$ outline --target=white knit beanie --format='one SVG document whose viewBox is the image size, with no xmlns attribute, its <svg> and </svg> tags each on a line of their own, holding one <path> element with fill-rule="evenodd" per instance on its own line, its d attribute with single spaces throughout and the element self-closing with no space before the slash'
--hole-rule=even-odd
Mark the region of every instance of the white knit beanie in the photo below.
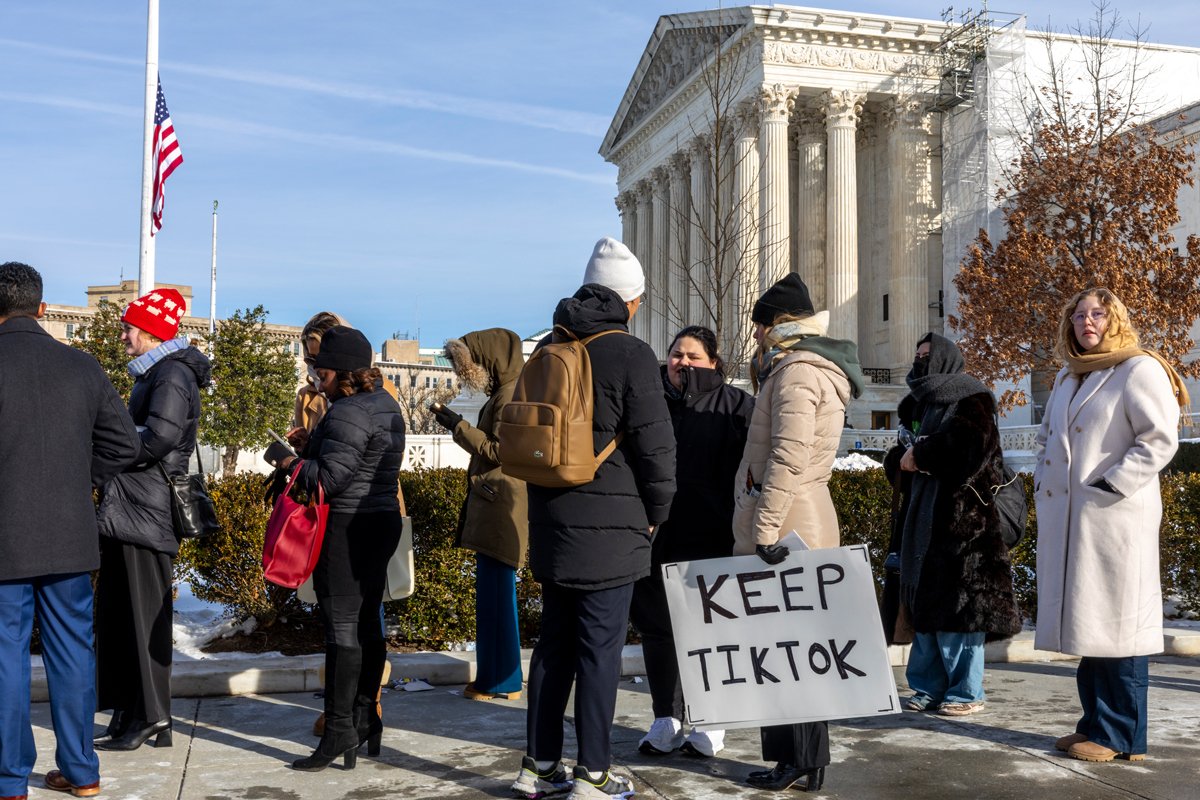
<svg viewBox="0 0 1200 800">
<path fill-rule="evenodd" d="M 624 244 L 610 237 L 605 236 L 598 241 L 588 262 L 583 279 L 583 284 L 598 284 L 613 290 L 626 302 L 630 302 L 641 296 L 645 290 L 645 281 L 643 269 L 638 260 Z"/>
</svg>

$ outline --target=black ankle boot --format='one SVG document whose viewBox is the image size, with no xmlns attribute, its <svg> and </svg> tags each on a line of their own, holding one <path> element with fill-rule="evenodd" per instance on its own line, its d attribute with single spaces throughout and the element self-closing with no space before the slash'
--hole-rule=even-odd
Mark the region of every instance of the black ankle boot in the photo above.
<svg viewBox="0 0 1200 800">
<path fill-rule="evenodd" d="M 133 720 L 129 722 L 125 731 L 121 736 L 105 741 L 96 742 L 94 746 L 98 749 L 110 751 L 129 751 L 136 750 L 150 738 L 155 737 L 154 747 L 172 747 L 172 740 L 171 719 L 166 719 L 150 723 L 140 720 Z"/>
<path fill-rule="evenodd" d="M 823 786 L 825 774 L 825 767 L 819 767 L 807 771 L 807 780 L 803 791 L 811 792 L 820 790 Z"/>
<path fill-rule="evenodd" d="M 813 771 L 801 768 L 788 764 L 778 764 L 776 768 L 760 776 L 748 777 L 746 782 L 758 788 L 776 791 L 780 791 L 790 788 Z"/>
<path fill-rule="evenodd" d="M 115 709 L 110 722 L 104 732 L 94 735 L 93 740 L 94 743 L 108 742 L 121 737 L 126 731 L 133 720 L 129 712 L 122 709 Z"/>
<path fill-rule="evenodd" d="M 355 769 L 359 742 L 356 732 L 350 731 L 348 736 L 332 733 L 327 729 L 314 753 L 307 757 L 293 761 L 292 768 L 296 770 L 316 772 L 324 769 L 340 756 L 343 758 L 343 768 L 347 770 Z"/>
</svg>

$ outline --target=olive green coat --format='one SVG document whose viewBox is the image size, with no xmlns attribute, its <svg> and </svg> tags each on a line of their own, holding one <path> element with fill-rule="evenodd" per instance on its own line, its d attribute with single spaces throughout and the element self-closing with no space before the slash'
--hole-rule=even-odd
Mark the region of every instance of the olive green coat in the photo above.
<svg viewBox="0 0 1200 800">
<path fill-rule="evenodd" d="M 467 334 L 447 343 L 446 350 L 454 362 L 456 371 L 468 385 L 486 381 L 482 387 L 490 397 L 481 409 L 477 428 L 462 420 L 453 431 L 454 441 L 471 455 L 468 471 L 468 493 L 460 516 L 458 544 L 516 568 L 523 564 L 527 548 L 528 536 L 527 493 L 525 483 L 502 473 L 499 462 L 498 427 L 501 409 L 511 400 L 516 380 L 523 364 L 520 340 L 515 333 L 504 329 L 494 328 Z"/>
</svg>

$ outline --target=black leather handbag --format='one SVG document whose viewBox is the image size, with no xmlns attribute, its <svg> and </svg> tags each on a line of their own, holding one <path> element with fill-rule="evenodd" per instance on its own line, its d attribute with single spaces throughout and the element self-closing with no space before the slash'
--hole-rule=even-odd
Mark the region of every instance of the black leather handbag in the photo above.
<svg viewBox="0 0 1200 800">
<path fill-rule="evenodd" d="M 199 447 L 195 450 L 199 473 L 172 476 L 167 473 L 160 461 L 158 465 L 166 481 L 170 498 L 174 532 L 179 539 L 203 538 L 218 532 L 220 528 L 212 501 L 207 490 L 207 483 L 200 458 Z"/>
<path fill-rule="evenodd" d="M 1028 507 L 1024 483 L 1016 472 L 1004 462 L 1002 454 L 998 453 L 996 457 L 1000 462 L 1002 483 L 990 486 L 982 493 L 968 482 L 965 486 L 969 487 L 984 506 L 994 505 L 998 513 L 1001 537 L 1007 547 L 1011 549 L 1020 541 L 1025 532 L 1028 516 Z"/>
</svg>

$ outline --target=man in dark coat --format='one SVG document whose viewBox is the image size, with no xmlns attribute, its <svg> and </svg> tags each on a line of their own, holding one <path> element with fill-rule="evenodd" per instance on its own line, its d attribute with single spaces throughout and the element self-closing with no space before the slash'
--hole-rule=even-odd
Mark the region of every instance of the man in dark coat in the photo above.
<svg viewBox="0 0 1200 800">
<path fill-rule="evenodd" d="M 1009 552 L 1002 538 L 999 515 L 988 488 L 1001 484 L 1002 461 L 993 395 L 982 382 L 966 373 L 962 356 L 954 342 L 931 332 L 919 342 L 913 367 L 906 379 L 912 392 L 900 404 L 901 424 L 911 436 L 888 452 L 884 465 L 890 479 L 899 481 L 905 500 L 898 514 L 893 550 L 899 554 L 900 598 L 915 630 L 906 676 L 914 694 L 904 702 L 910 710 L 935 710 L 946 716 L 964 716 L 983 710 L 985 701 L 983 682 L 985 641 L 1007 638 L 1021 629 L 1021 619 L 1014 599 Z"/>
<path fill-rule="evenodd" d="M 89 572 L 100 566 L 93 490 L 134 460 L 139 448 L 136 430 L 120 398 L 94 357 L 56 342 L 36 323 L 45 313 L 40 275 L 28 265 L 12 262 L 0 265 L 0 464 L 0 632 L 0 772 L 0 798 L 24 798 L 36 755 L 30 719 L 30 637 L 35 610 L 39 621 L 55 736 L 57 768 L 45 775 L 46 787 L 86 796 L 99 793 L 99 763 L 92 745 L 92 722 L 95 710 L 95 670 L 92 643 L 93 598 Z"/>
<path fill-rule="evenodd" d="M 578 292 L 560 302 L 552 320 L 581 339 L 607 330 L 621 333 L 596 338 L 587 347 L 592 373 L 594 450 L 599 452 L 622 433 L 620 444 L 599 467 L 592 482 L 568 489 L 528 486 L 531 568 L 543 591 L 542 630 L 531 661 L 527 723 L 528 751 L 513 789 L 518 795 L 531 798 L 566 790 L 569 780 L 561 763 L 564 716 L 573 682 L 578 755 L 571 798 L 606 797 L 633 789 L 627 777 L 610 774 L 611 752 L 610 736 L 634 582 L 650 573 L 651 533 L 667 518 L 675 488 L 675 441 L 659 375 L 658 362 L 649 345 L 627 334 L 627 323 L 639 307 L 645 284 L 641 264 L 623 244 L 607 237 L 597 243 Z"/>
</svg>

